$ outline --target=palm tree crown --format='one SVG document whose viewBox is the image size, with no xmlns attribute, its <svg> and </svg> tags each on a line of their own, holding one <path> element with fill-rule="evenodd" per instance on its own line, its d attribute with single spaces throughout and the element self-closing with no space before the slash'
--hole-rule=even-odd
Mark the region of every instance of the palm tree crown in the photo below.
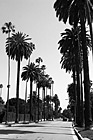
<svg viewBox="0 0 93 140">
<path fill-rule="evenodd" d="M 63 20 L 64 23 L 66 23 L 68 18 L 69 18 L 69 21 L 70 25 L 77 25 L 77 23 L 78 23 L 80 19 L 79 15 L 80 13 L 80 9 L 84 10 L 86 17 L 84 17 L 88 19 L 87 10 L 87 4 L 86 0 L 56 0 L 56 2 L 54 4 L 54 8 L 56 12 L 56 16 L 59 18 L 59 21 Z M 93 5 L 93 1 L 92 0 L 88 0 L 88 4 L 90 9 L 91 17 L 93 17 L 93 7 L 92 9 Z"/>
<path fill-rule="evenodd" d="M 32 52 L 35 48 L 35 45 L 32 43 L 30 43 L 26 42 L 32 39 L 28 37 L 29 36 L 20 32 L 14 34 L 13 34 L 12 33 L 12 37 L 7 38 L 6 45 L 6 51 L 8 56 L 9 54 L 8 48 L 10 45 L 10 53 L 11 59 L 15 59 L 17 61 L 20 59 L 22 61 L 24 55 L 25 60 L 26 59 L 28 59 L 28 56 L 29 58 Z"/>
<path fill-rule="evenodd" d="M 38 65 L 35 65 L 35 64 L 31 62 L 30 65 L 28 65 L 24 67 L 23 66 L 23 71 L 21 75 L 22 80 L 29 80 L 30 77 L 32 80 L 32 81 L 37 79 L 38 76 L 40 72 L 40 68 L 39 70 Z"/>
<path fill-rule="evenodd" d="M 14 32 L 15 32 L 15 31 L 14 27 L 15 28 L 14 24 L 13 26 L 11 22 L 7 23 L 6 22 L 2 28 L 1 28 L 3 33 L 9 34 L 11 31 Z"/>
</svg>

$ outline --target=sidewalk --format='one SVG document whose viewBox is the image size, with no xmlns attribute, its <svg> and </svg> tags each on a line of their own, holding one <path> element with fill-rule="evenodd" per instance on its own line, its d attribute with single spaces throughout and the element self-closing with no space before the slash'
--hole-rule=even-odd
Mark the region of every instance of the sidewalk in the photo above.
<svg viewBox="0 0 93 140">
<path fill-rule="evenodd" d="M 91 130 L 86 130 L 83 128 L 75 127 L 73 124 L 73 127 L 74 131 L 77 136 L 79 140 L 93 140 L 93 128 L 89 129 Z M 23 126 L 23 125 L 28 123 L 29 124 L 28 122 L 24 123 L 25 122 L 21 122 L 17 124 L 16 124 L 13 122 L 6 124 L 4 123 L 0 124 L 0 128 L 4 127 L 2 128 L 8 127 L 19 126 Z M 34 125 L 36 123 L 32 122 L 30 124 Z M 89 139 L 88 137 L 89 135 Z"/>
<path fill-rule="evenodd" d="M 45 140 L 63 140 L 67 139 L 71 140 L 75 138 L 77 138 L 74 131 L 72 126 L 72 122 L 64 121 L 66 122 L 55 120 L 53 121 L 48 121 L 36 123 L 33 122 L 28 124 L 20 123 L 21 124 L 16 124 L 12 123 L 11 125 L 7 125 L 1 124 L 0 127 L 1 127 L 0 130 L 0 139 L 14 139 L 17 140 L 15 139 L 23 140 L 21 139 L 30 140 L 40 140 L 38 139 Z"/>
</svg>

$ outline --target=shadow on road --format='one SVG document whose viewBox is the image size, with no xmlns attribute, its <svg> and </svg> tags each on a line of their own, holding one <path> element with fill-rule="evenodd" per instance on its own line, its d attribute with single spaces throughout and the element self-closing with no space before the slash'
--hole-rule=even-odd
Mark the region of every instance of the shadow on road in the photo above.
<svg viewBox="0 0 93 140">
<path fill-rule="evenodd" d="M 20 134 L 33 133 L 37 133 L 32 131 L 28 131 L 16 130 L 8 130 L 2 129 L 1 131 L 0 129 L 0 134 L 7 134 L 5 135 L 12 134 Z"/>
<path fill-rule="evenodd" d="M 28 124 L 30 125 L 15 125 L 11 127 L 44 127 L 46 126 L 38 125 L 34 125 L 30 124 L 32 125 Z"/>
<path fill-rule="evenodd" d="M 76 134 L 66 133 L 62 132 L 64 133 L 60 132 L 62 133 L 49 132 L 41 132 L 29 131 L 15 130 L 8 130 L 2 129 L 1 131 L 0 129 L 0 134 L 6 134 L 4 135 L 13 134 L 29 134 L 33 133 L 31 134 L 36 133 L 47 134 L 50 135 L 48 134 L 58 135 L 56 134 L 61 135 L 74 135 Z"/>
</svg>

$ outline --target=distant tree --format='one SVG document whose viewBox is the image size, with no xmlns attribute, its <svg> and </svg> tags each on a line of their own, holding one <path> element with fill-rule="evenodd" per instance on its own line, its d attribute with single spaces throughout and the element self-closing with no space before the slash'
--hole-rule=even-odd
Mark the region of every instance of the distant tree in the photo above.
<svg viewBox="0 0 93 140">
<path fill-rule="evenodd" d="M 3 100 L 1 96 L 0 98 L 0 123 L 2 123 L 4 115 L 5 115 L 5 105 Z"/>
<path fill-rule="evenodd" d="M 16 98 L 12 98 L 10 99 L 9 100 L 9 112 L 14 112 L 15 114 L 16 110 Z M 24 110 L 25 100 L 20 98 L 19 99 L 19 114 L 24 114 Z M 7 102 L 6 103 L 7 105 Z"/>
<path fill-rule="evenodd" d="M 56 93 L 53 97 L 53 101 L 55 105 L 54 117 L 55 116 L 56 118 L 58 114 L 58 110 L 60 105 L 60 101 L 57 94 Z"/>
<path fill-rule="evenodd" d="M 62 114 L 64 119 L 64 117 L 65 117 L 69 119 L 73 118 L 72 117 L 72 114 L 70 109 L 68 108 L 66 109 L 64 109 Z"/>
<path fill-rule="evenodd" d="M 47 109 L 47 113 L 46 111 L 47 115 L 46 113 L 47 120 L 50 119 L 51 115 L 51 111 L 50 113 L 51 109 L 51 103 L 50 105 L 51 96 L 49 95 L 48 94 L 45 98 L 46 105 Z"/>
</svg>

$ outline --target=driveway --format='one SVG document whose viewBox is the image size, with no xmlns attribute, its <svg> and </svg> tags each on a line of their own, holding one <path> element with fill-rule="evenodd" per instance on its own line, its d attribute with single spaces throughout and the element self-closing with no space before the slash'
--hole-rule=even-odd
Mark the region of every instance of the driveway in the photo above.
<svg viewBox="0 0 93 140">
<path fill-rule="evenodd" d="M 22 124 L 17 124 L 13 125 L 10 127 L 4 127 L 6 126 L 0 127 L 0 140 L 78 140 L 73 130 L 72 126 L 72 122 L 64 122 L 60 120 L 56 120 L 54 121 L 45 121 L 45 122 L 43 121 L 38 123 Z"/>
</svg>

